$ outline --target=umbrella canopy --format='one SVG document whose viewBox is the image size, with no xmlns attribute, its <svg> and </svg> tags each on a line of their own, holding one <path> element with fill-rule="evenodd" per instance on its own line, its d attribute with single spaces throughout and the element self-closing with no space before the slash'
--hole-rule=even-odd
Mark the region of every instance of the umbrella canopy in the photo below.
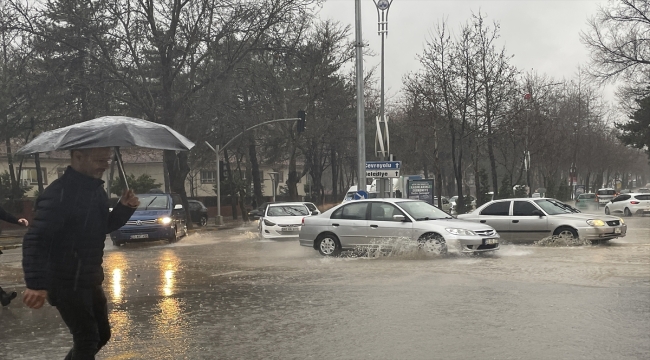
<svg viewBox="0 0 650 360">
<path fill-rule="evenodd" d="M 130 147 L 135 146 L 147 148 L 167 150 L 190 150 L 195 144 L 168 126 L 140 119 L 121 116 L 106 116 L 46 132 L 41 134 L 15 153 L 19 155 L 23 155 L 50 151 L 105 147 Z"/>
</svg>

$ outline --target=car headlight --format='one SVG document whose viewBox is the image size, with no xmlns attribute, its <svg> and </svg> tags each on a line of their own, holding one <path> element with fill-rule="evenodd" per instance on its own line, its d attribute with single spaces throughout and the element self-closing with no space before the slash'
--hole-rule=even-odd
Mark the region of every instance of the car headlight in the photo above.
<svg viewBox="0 0 650 360">
<path fill-rule="evenodd" d="M 450 233 L 454 235 L 459 235 L 476 236 L 476 233 L 472 232 L 474 231 L 458 228 L 446 228 L 445 230 Z"/>
<path fill-rule="evenodd" d="M 621 225 L 625 224 L 625 223 L 624 219 L 620 218 L 619 217 L 620 223 Z"/>
<path fill-rule="evenodd" d="M 267 226 L 275 226 L 276 224 L 266 219 L 264 219 L 264 224 Z"/>
<path fill-rule="evenodd" d="M 172 221 L 173 220 L 169 217 L 163 217 L 158 219 L 158 222 L 164 225 L 170 224 Z"/>
<path fill-rule="evenodd" d="M 588 220 L 586 221 L 588 225 L 596 227 L 600 227 L 605 226 L 605 222 L 603 220 L 597 219 L 591 219 L 593 220 Z"/>
</svg>

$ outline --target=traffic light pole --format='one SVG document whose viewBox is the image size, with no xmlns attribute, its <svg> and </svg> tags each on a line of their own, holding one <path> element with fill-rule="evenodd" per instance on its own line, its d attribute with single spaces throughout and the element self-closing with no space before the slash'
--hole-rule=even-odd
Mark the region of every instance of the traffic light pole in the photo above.
<svg viewBox="0 0 650 360">
<path fill-rule="evenodd" d="M 231 144 L 234 140 L 238 138 L 246 132 L 260 126 L 272 123 L 286 121 L 305 121 L 304 115 L 304 111 L 299 118 L 295 118 L 277 119 L 267 121 L 257 124 L 246 129 L 234 137 L 230 140 L 222 147 L 218 144 L 214 147 L 210 145 L 207 141 L 205 141 L 206 145 L 216 154 L 216 170 L 217 204 L 217 217 L 215 222 L 217 226 L 223 226 L 223 218 L 221 214 L 221 202 L 220 167 L 220 153 Z M 303 128 L 304 130 L 304 123 Z"/>
</svg>

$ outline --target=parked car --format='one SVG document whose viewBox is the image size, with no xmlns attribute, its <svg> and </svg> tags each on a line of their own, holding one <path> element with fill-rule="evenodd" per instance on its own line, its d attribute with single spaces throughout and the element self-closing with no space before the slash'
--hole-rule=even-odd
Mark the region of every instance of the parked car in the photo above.
<svg viewBox="0 0 650 360">
<path fill-rule="evenodd" d="M 604 206 L 611 200 L 616 196 L 616 191 L 612 188 L 601 188 L 596 191 L 597 198 L 598 200 L 599 206 Z"/>
<path fill-rule="evenodd" d="M 208 210 L 206 206 L 201 202 L 197 200 L 188 200 L 188 204 L 190 213 L 190 217 L 192 222 L 197 224 L 200 226 L 206 226 L 208 221 Z"/>
<path fill-rule="evenodd" d="M 449 211 L 451 212 L 455 212 L 456 210 L 456 201 L 457 203 L 458 196 L 454 196 L 449 199 L 450 207 Z M 469 199 L 471 208 L 474 209 L 476 206 L 476 200 L 473 196 L 469 195 L 465 195 L 466 198 Z"/>
<path fill-rule="evenodd" d="M 597 197 L 595 193 L 583 193 L 577 196 L 575 203 L 575 207 L 579 209 L 596 209 L 600 206 L 599 205 Z"/>
<path fill-rule="evenodd" d="M 445 197 L 444 196 L 441 198 L 442 202 L 442 210 L 449 213 L 451 210 L 451 204 L 449 200 Z M 437 207 L 438 207 L 438 198 L 436 195 L 433 200 L 433 205 Z"/>
<path fill-rule="evenodd" d="M 314 204 L 310 202 L 303 202 L 304 205 L 308 208 L 311 213 L 311 215 L 318 215 L 321 213 L 317 206 Z"/>
<path fill-rule="evenodd" d="M 605 207 L 605 214 L 622 214 L 625 216 L 632 216 L 637 214 L 641 215 L 650 214 L 650 194 L 640 193 L 632 193 L 630 194 L 622 194 L 611 200 Z"/>
<path fill-rule="evenodd" d="M 613 239 L 626 236 L 627 226 L 622 219 L 614 216 L 586 214 L 558 200 L 550 198 L 531 199 L 527 198 L 495 200 L 487 203 L 470 213 L 457 216 L 461 219 L 491 225 L 506 240 L 513 242 L 533 242 L 551 235 L 563 237 L 580 238 L 593 241 Z"/>
<path fill-rule="evenodd" d="M 181 197 L 177 194 L 161 193 L 136 194 L 139 199 L 140 204 L 134 213 L 124 226 L 117 230 L 110 233 L 111 240 L 116 247 L 128 242 L 137 242 L 157 240 L 168 240 L 171 242 L 176 241 L 182 236 L 187 235 L 186 214 L 181 201 Z"/>
<path fill-rule="evenodd" d="M 299 235 L 299 245 L 315 248 L 322 256 L 336 256 L 343 250 L 349 250 L 361 247 L 373 247 L 377 242 L 404 237 L 418 243 L 421 248 L 429 251 L 443 253 L 447 252 L 447 243 L 453 240 L 459 242 L 463 252 L 476 252 L 499 250 L 499 235 L 491 226 L 456 219 L 439 209 L 423 201 L 397 198 L 371 199 L 343 203 L 317 216 L 305 217 Z"/>
<path fill-rule="evenodd" d="M 637 192 L 638 193 L 643 193 L 645 194 L 650 193 L 650 188 L 639 188 Z"/>
<path fill-rule="evenodd" d="M 304 218 L 310 216 L 311 212 L 303 202 L 285 202 L 283 203 L 272 203 L 267 206 L 265 212 L 261 215 L 258 227 L 260 238 L 266 239 L 279 238 L 297 238 Z"/>
</svg>

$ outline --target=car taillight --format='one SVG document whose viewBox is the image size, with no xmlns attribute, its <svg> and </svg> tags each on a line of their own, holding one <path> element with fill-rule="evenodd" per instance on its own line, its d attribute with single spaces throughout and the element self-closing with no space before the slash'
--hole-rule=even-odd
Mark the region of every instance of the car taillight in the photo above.
<svg viewBox="0 0 650 360">
<path fill-rule="evenodd" d="M 304 227 L 305 222 L 305 218 L 303 216 L 301 223 Z"/>
<path fill-rule="evenodd" d="M 576 199 L 576 203 L 580 202 L 579 201 L 579 199 Z"/>
<path fill-rule="evenodd" d="M 641 203 L 638 201 L 630 201 L 630 205 L 631 204 L 635 205 Z"/>
</svg>

